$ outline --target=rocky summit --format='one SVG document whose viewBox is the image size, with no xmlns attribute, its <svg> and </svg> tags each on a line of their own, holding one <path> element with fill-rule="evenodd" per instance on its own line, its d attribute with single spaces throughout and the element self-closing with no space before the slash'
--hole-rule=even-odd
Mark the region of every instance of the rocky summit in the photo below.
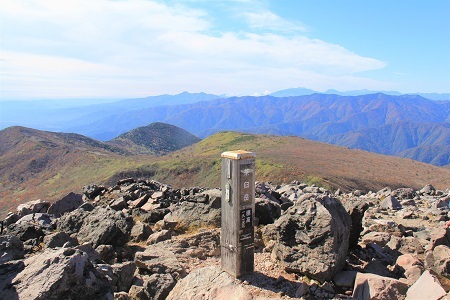
<svg viewBox="0 0 450 300">
<path fill-rule="evenodd" d="M 450 190 L 437 190 L 430 184 L 417 191 L 411 188 L 391 189 L 387 187 L 379 191 L 365 193 L 357 190 L 350 193 L 332 192 L 323 188 L 294 181 L 288 184 L 276 185 L 265 182 L 256 182 L 255 231 L 255 273 L 235 279 L 220 269 L 220 244 L 221 190 L 198 187 L 174 189 L 169 185 L 148 179 L 123 178 L 113 186 L 91 184 L 52 203 L 41 199 L 22 204 L 2 221 L 0 240 L 0 299 L 271 299 L 450 299 Z"/>
</svg>

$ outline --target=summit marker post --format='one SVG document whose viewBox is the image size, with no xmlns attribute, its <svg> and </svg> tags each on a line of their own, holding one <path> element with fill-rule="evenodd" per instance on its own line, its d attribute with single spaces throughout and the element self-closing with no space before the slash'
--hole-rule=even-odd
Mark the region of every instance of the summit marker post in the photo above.
<svg viewBox="0 0 450 300">
<path fill-rule="evenodd" d="M 221 266 L 222 270 L 237 278 L 254 272 L 254 225 L 255 203 L 255 153 L 241 150 L 235 151 L 222 152 L 222 166 L 221 185 L 222 189 L 221 210 Z"/>
</svg>

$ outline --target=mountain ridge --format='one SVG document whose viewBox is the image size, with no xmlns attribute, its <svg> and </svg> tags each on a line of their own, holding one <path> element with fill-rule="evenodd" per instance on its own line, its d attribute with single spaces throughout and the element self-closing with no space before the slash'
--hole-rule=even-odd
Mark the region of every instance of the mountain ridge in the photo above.
<svg viewBox="0 0 450 300">
<path fill-rule="evenodd" d="M 450 120 L 450 102 L 437 102 L 415 95 L 392 96 L 379 93 L 365 96 L 345 96 L 317 94 L 306 96 L 278 98 L 272 96 L 250 97 L 235 97 L 185 105 L 157 107 L 115 115 L 113 126 L 107 117 L 102 121 L 92 123 L 81 128 L 72 129 L 97 138 L 114 135 L 149 121 L 160 121 L 176 125 L 202 138 L 223 130 L 231 130 L 262 134 L 294 135 L 325 142 L 391 155 L 412 155 L 410 158 L 421 158 L 405 150 L 416 147 L 438 145 L 447 146 L 450 130 L 447 124 Z M 436 130 L 440 132 L 442 137 L 431 142 L 423 137 L 409 140 L 409 135 L 399 135 L 397 140 L 392 138 L 392 130 L 386 130 L 390 126 L 404 132 L 410 131 L 413 123 L 415 132 L 421 132 L 423 136 L 430 136 L 426 130 L 433 130 L 432 135 L 437 135 Z M 355 143 L 351 135 L 363 135 L 369 134 L 361 144 Z M 442 166 L 445 161 L 429 159 L 425 162 L 433 162 Z M 108 133 L 104 132 L 105 126 L 101 124 L 108 124 Z M 409 145 L 401 148 L 400 145 Z"/>
<path fill-rule="evenodd" d="M 397 187 L 410 186 L 416 188 L 432 183 L 437 188 L 446 189 L 450 180 L 450 169 L 437 167 L 412 160 L 376 154 L 360 150 L 354 150 L 292 136 L 259 135 L 233 132 L 220 132 L 189 146 L 162 156 L 136 155 L 110 151 L 101 145 L 86 143 L 76 135 L 69 135 L 64 137 L 73 137 L 82 144 L 72 141 L 64 141 L 59 134 L 26 129 L 24 135 L 16 135 L 14 139 L 6 133 L 19 129 L 0 130 L 0 145 L 7 145 L 0 156 L 0 214 L 5 214 L 7 210 L 31 199 L 58 200 L 70 192 L 79 191 L 82 186 L 92 183 L 104 183 L 113 184 L 118 179 L 126 177 L 143 177 L 176 184 L 177 189 L 186 186 L 198 186 L 218 187 L 220 183 L 221 153 L 225 151 L 241 149 L 253 151 L 257 154 L 257 180 L 269 181 L 279 183 L 300 180 L 335 189 L 339 188 L 345 191 L 356 189 L 367 190 L 378 190 L 386 186 Z M 51 139 L 43 140 L 41 135 L 52 135 Z"/>
</svg>

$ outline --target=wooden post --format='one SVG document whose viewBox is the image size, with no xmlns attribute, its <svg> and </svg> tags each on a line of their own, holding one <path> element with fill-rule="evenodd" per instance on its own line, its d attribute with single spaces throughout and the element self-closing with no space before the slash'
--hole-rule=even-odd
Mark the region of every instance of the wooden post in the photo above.
<svg viewBox="0 0 450 300">
<path fill-rule="evenodd" d="M 221 217 L 221 262 L 222 270 L 236 277 L 254 273 L 254 236 L 255 190 L 255 154 L 247 151 L 237 150 L 222 153 L 222 175 L 221 180 L 222 184 Z"/>
</svg>

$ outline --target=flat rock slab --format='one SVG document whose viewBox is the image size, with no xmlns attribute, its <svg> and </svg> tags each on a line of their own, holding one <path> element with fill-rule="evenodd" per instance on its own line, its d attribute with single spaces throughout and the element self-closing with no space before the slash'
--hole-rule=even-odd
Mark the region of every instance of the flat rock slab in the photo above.
<svg viewBox="0 0 450 300">
<path fill-rule="evenodd" d="M 192 300 L 223 300 L 227 299 L 242 300 L 249 300 L 253 299 L 251 293 L 243 287 L 234 283 L 234 278 L 227 273 L 220 270 L 220 268 L 215 266 L 211 266 L 194 270 L 194 271 L 178 282 L 172 291 L 168 295 L 167 300 L 191 299 Z"/>
<path fill-rule="evenodd" d="M 408 285 L 398 280 L 391 278 L 368 273 L 358 273 L 356 276 L 354 288 L 353 293 L 353 298 L 360 300 L 383 299 L 395 299 L 400 300 L 405 299 L 406 293 L 408 289 Z"/>
<path fill-rule="evenodd" d="M 427 269 L 414 284 L 407 290 L 406 300 L 421 300 L 425 299 L 432 300 L 437 300 L 446 295 L 445 291 L 440 284 L 437 278 L 431 274 Z"/>
<path fill-rule="evenodd" d="M 137 252 L 135 255 L 135 261 L 136 265 L 139 269 L 143 269 L 153 274 L 170 274 L 177 279 L 183 277 L 185 274 L 185 270 L 180 263 L 176 257 L 173 252 L 170 251 L 159 245 L 151 245 L 146 248 L 144 252 Z"/>
<path fill-rule="evenodd" d="M 44 300 L 69 299 L 110 299 L 112 296 L 112 291 L 107 279 L 95 269 L 89 261 L 87 254 L 81 251 L 70 248 L 55 250 L 49 250 L 26 259 L 16 275 L 12 278 L 0 278 L 0 282 L 9 282 L 10 284 L 4 285 L 0 291 L 1 299 L 40 299 Z"/>
</svg>

